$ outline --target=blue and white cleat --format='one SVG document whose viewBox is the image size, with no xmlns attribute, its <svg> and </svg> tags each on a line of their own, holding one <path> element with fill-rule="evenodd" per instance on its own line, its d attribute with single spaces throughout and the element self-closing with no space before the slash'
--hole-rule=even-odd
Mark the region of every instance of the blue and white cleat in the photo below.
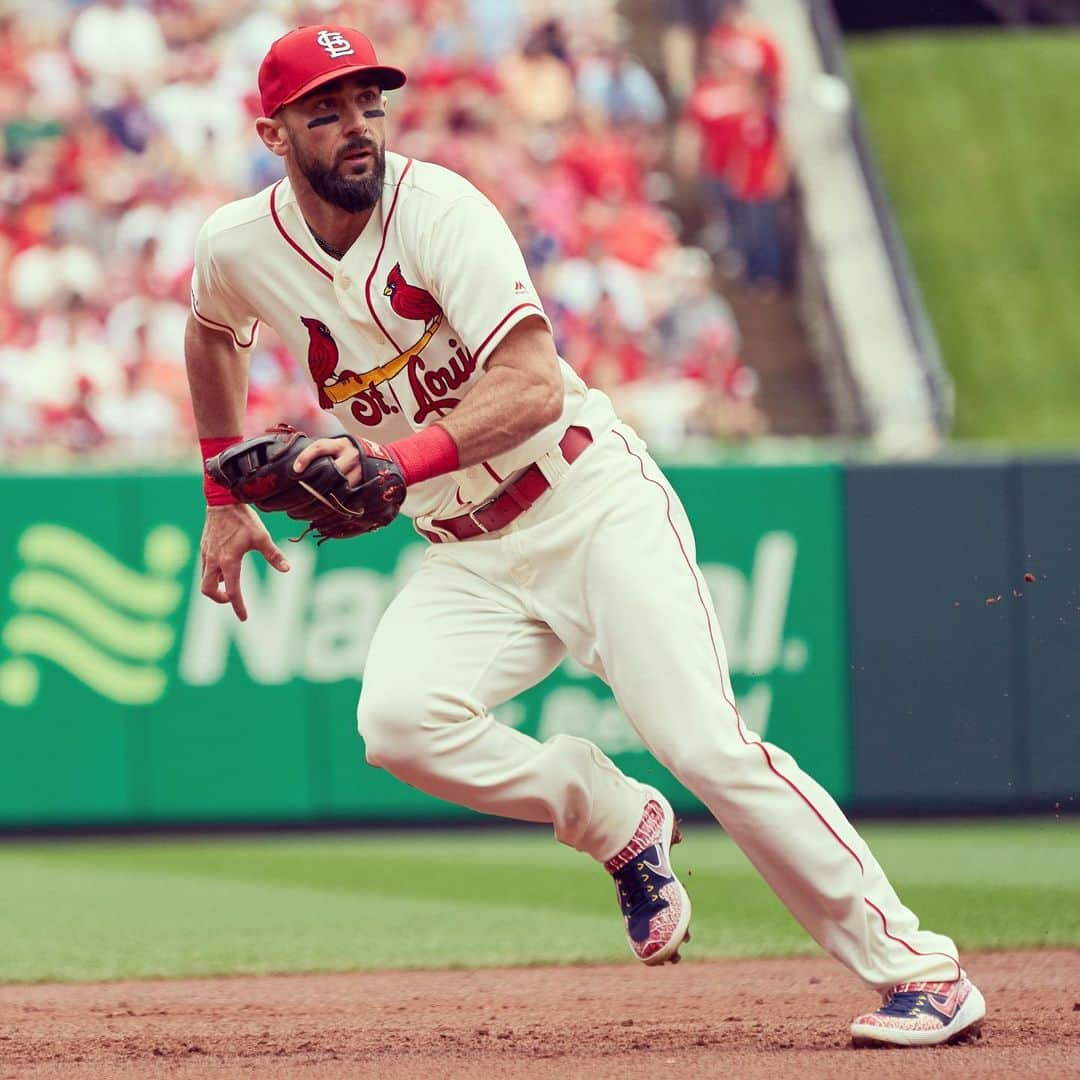
<svg viewBox="0 0 1080 1080">
<path fill-rule="evenodd" d="M 902 1047 L 939 1045 L 956 1041 L 962 1038 L 977 1038 L 986 1010 L 984 998 L 978 989 L 965 974 L 961 973 L 961 979 L 950 982 L 915 982 L 897 985 L 885 993 L 883 1005 L 877 1011 L 856 1018 L 851 1027 L 852 1043 L 857 1047 L 888 1045 Z"/>
<path fill-rule="evenodd" d="M 614 880 L 630 947 L 639 960 L 651 966 L 678 962 L 680 945 L 690 939 L 689 928 L 692 907 L 687 893 L 670 866 L 670 848 L 681 840 L 673 810 L 664 796 L 654 789 L 649 789 L 649 798 L 635 834 L 622 850 L 604 864 Z"/>
</svg>

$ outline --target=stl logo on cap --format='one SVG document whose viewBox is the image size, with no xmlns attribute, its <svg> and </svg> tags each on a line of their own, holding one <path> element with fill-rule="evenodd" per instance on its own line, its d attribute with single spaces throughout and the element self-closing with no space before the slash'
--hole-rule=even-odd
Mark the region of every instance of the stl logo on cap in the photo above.
<svg viewBox="0 0 1080 1080">
<path fill-rule="evenodd" d="M 322 29 L 316 37 L 317 44 L 327 51 L 330 57 L 335 59 L 341 56 L 352 55 L 355 51 L 353 45 L 338 31 L 334 30 Z"/>
</svg>

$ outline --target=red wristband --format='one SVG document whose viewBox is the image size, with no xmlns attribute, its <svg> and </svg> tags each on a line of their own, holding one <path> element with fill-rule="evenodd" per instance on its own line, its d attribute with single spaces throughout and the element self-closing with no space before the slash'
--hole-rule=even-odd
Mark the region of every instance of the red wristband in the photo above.
<svg viewBox="0 0 1080 1080">
<path fill-rule="evenodd" d="M 457 446 L 452 437 L 443 427 L 436 424 L 421 431 L 384 446 L 401 468 L 406 485 L 417 483 L 451 472 L 459 468 L 459 455 Z"/>
<path fill-rule="evenodd" d="M 241 436 L 200 438 L 200 453 L 203 463 L 203 486 L 207 504 L 211 506 L 235 505 L 238 501 L 225 487 L 214 480 L 205 471 L 205 461 L 209 458 L 215 456 L 227 448 L 241 441 Z"/>
</svg>

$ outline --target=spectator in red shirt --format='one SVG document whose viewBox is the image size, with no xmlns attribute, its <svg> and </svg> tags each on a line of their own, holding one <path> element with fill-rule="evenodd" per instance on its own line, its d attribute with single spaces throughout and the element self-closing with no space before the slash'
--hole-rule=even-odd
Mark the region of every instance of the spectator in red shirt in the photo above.
<svg viewBox="0 0 1080 1080">
<path fill-rule="evenodd" d="M 704 44 L 701 73 L 695 83 L 685 106 L 682 119 L 676 131 L 673 152 L 676 171 L 684 180 L 695 181 L 700 185 L 708 222 L 717 231 L 726 232 L 730 224 L 730 193 L 728 183 L 728 168 L 737 139 L 740 120 L 752 105 L 753 97 L 744 74 L 735 66 L 728 51 L 715 39 L 709 37 Z"/>
<path fill-rule="evenodd" d="M 749 105 L 751 97 L 745 72 L 734 63 L 730 52 L 719 37 L 710 36 L 704 43 L 701 72 L 694 85 L 684 108 L 682 122 L 676 136 L 676 160 L 682 171 L 689 175 L 701 175 L 711 180 L 723 179 L 738 117 Z"/>
<path fill-rule="evenodd" d="M 731 21 L 722 21 L 704 42 L 703 70 L 689 98 L 676 139 L 676 165 L 683 177 L 699 176 L 712 226 L 723 223 L 729 248 L 738 256 L 740 270 L 749 282 L 779 284 L 785 279 L 784 254 L 779 222 L 781 201 L 787 189 L 788 174 L 779 127 L 777 109 L 780 81 L 779 53 L 769 39 L 733 15 Z"/>
<path fill-rule="evenodd" d="M 744 276 L 752 283 L 781 284 L 786 276 L 780 221 L 782 201 L 787 190 L 789 174 L 775 111 L 769 105 L 771 90 L 766 76 L 762 74 L 754 78 L 751 106 L 739 116 L 726 169 L 726 181 L 732 246 L 741 258 Z"/>
<path fill-rule="evenodd" d="M 783 68 L 781 53 L 775 41 L 765 28 L 748 15 L 742 0 L 730 0 L 708 36 L 709 43 L 724 51 L 732 65 L 750 79 L 759 80 L 764 88 L 769 107 L 775 110 L 779 107 L 782 95 Z"/>
<path fill-rule="evenodd" d="M 95 396 L 95 386 L 89 377 L 82 375 L 76 379 L 74 399 L 69 404 L 45 406 L 41 411 L 43 424 L 55 443 L 72 454 L 81 454 L 100 448 L 106 441 L 106 434 L 94 416 L 92 407 Z"/>
<path fill-rule="evenodd" d="M 606 124 L 603 114 L 598 109 L 581 108 L 574 117 L 561 149 L 558 163 L 571 174 L 586 195 L 601 198 L 614 194 L 639 198 L 643 195 L 641 171 L 636 160 L 631 140 Z"/>
</svg>

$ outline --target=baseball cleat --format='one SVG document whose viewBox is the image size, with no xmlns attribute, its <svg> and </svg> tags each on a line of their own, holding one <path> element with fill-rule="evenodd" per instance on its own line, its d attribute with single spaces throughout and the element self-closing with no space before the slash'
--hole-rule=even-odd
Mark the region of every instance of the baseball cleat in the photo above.
<svg viewBox="0 0 1080 1080">
<path fill-rule="evenodd" d="M 963 972 L 960 979 L 952 982 L 915 982 L 897 985 L 885 993 L 883 1005 L 877 1011 L 856 1018 L 851 1027 L 852 1042 L 855 1047 L 887 1045 L 894 1046 L 931 1046 L 954 1042 L 962 1037 L 971 1038 L 978 1037 L 982 1020 L 986 1011 L 984 997 Z"/>
<path fill-rule="evenodd" d="M 680 945 L 689 940 L 691 905 L 686 891 L 675 875 L 670 863 L 670 847 L 681 840 L 673 810 L 664 796 L 654 789 L 649 789 L 650 795 L 637 830 L 625 848 L 604 864 L 614 880 L 630 947 L 639 960 L 651 966 L 678 962 Z"/>
</svg>

